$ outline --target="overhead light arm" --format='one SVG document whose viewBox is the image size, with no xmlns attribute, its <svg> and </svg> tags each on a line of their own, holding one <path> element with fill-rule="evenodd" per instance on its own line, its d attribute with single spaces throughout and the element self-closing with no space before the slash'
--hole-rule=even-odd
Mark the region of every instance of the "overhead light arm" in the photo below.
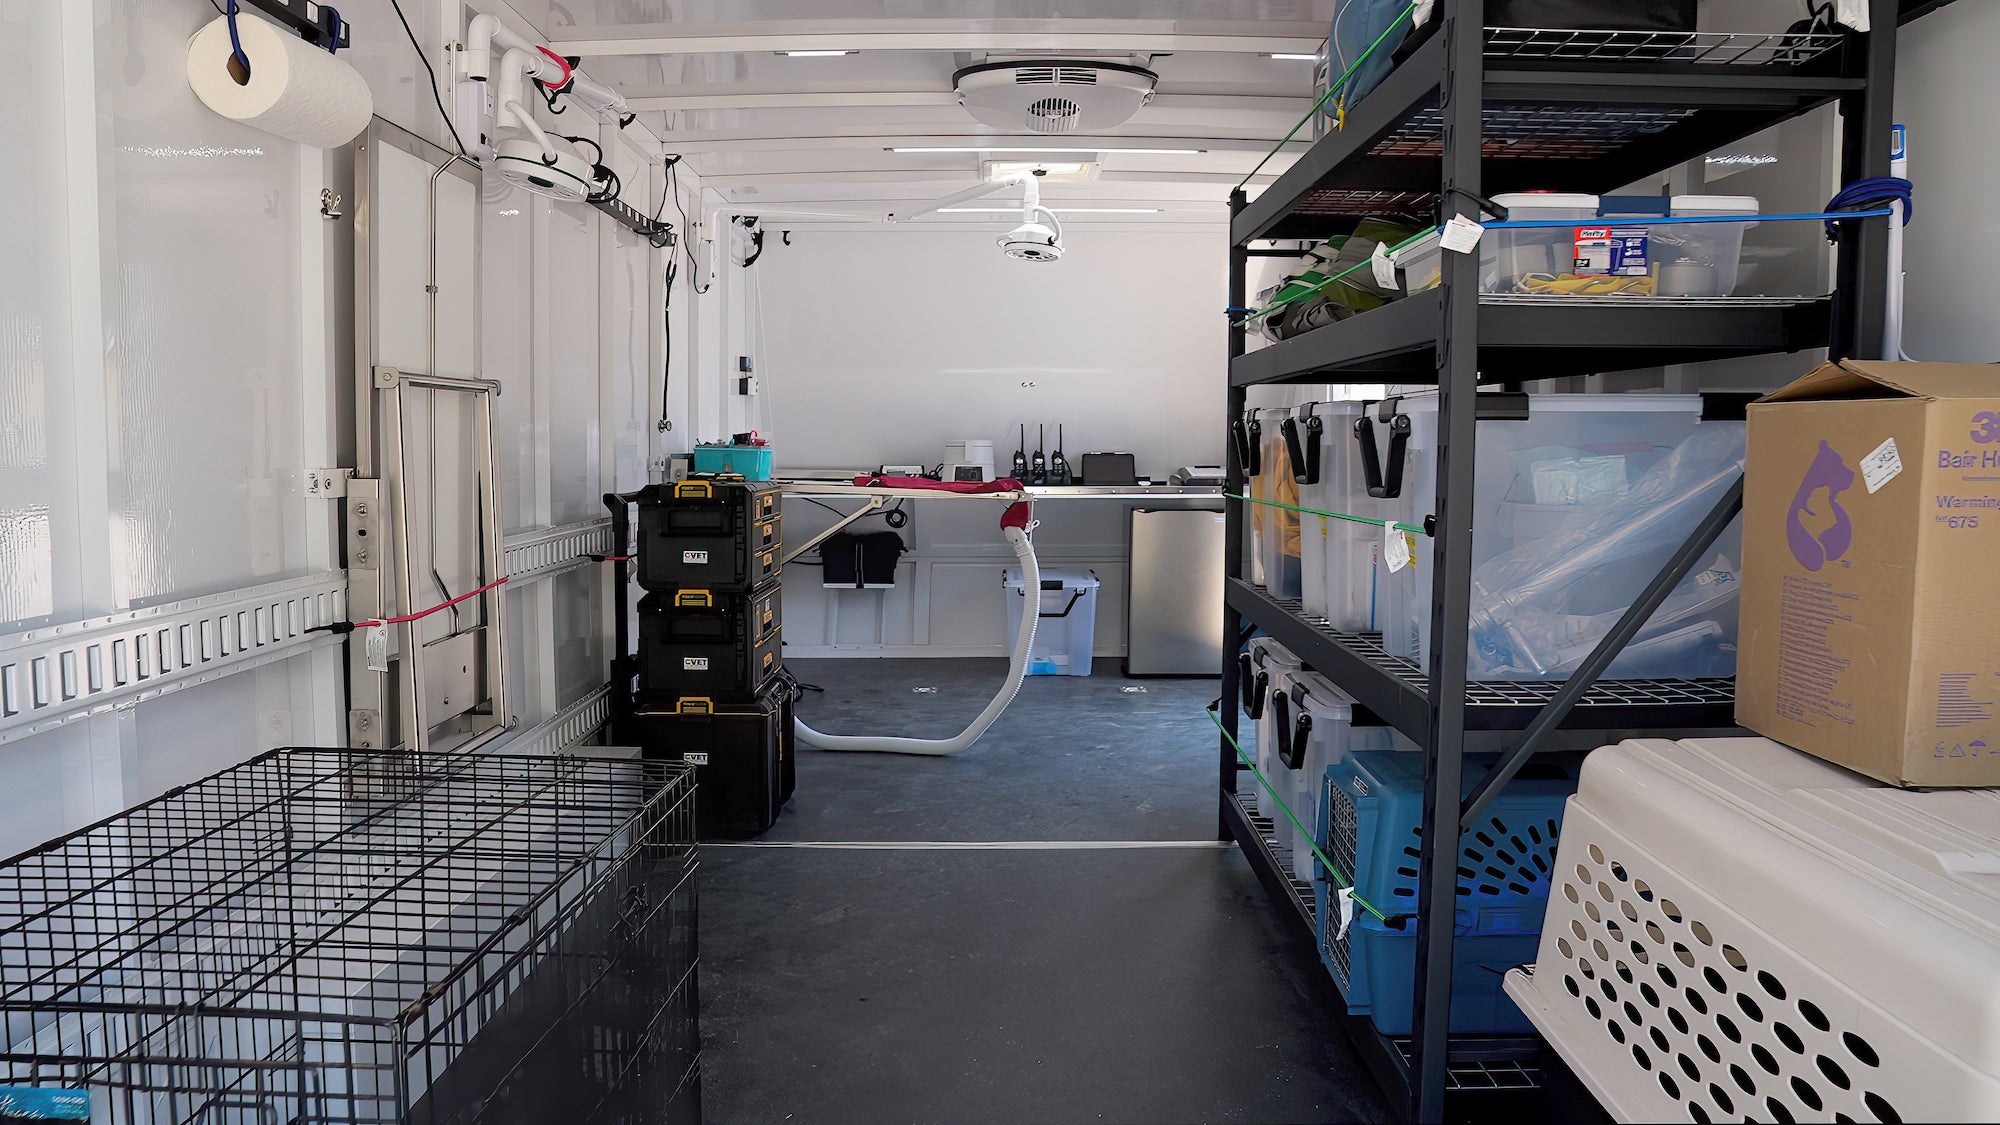
<svg viewBox="0 0 2000 1125">
<path fill-rule="evenodd" d="M 1031 198 L 1038 200 L 1038 187 L 1033 176 L 1016 174 L 985 182 L 922 205 L 914 209 L 893 211 L 886 214 L 886 221 L 891 223 L 906 222 L 932 213 L 941 209 L 997 193 L 1012 188 L 1025 186 Z"/>
<path fill-rule="evenodd" d="M 468 27 L 464 67 L 466 77 L 476 81 L 487 81 L 493 68 L 493 51 L 497 46 L 501 51 L 502 87 L 495 95 L 502 106 L 506 102 L 507 55 L 516 52 L 524 53 L 535 65 L 526 71 L 550 89 L 573 96 L 591 110 L 614 116 L 620 128 L 630 121 L 631 109 L 622 94 L 575 72 L 568 61 L 551 49 L 531 41 L 510 30 L 493 15 L 483 13 L 473 17 Z"/>
</svg>

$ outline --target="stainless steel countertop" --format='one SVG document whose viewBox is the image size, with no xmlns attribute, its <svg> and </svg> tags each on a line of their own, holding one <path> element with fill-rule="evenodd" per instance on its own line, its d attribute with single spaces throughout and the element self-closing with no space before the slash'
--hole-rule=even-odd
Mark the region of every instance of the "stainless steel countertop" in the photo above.
<svg viewBox="0 0 2000 1125">
<path fill-rule="evenodd" d="M 1221 486 L 1135 485 L 1081 485 L 1064 486 L 1029 486 L 1026 491 L 1030 498 L 1041 500 L 1084 499 L 1115 500 L 1188 500 L 1221 499 Z M 827 495 L 826 488 L 831 485 L 850 485 L 856 473 L 836 474 L 830 471 L 797 473 L 777 480 L 781 484 L 797 483 L 811 486 L 817 495 Z M 939 492 L 938 496 L 950 496 L 954 494 Z M 862 495 L 861 489 L 856 488 L 855 495 Z"/>
</svg>

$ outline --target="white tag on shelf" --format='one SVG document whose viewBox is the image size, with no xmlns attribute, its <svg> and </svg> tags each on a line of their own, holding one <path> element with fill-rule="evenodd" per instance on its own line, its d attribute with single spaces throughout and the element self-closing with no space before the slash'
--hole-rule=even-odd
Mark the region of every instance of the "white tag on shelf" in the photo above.
<svg viewBox="0 0 2000 1125">
<path fill-rule="evenodd" d="M 1889 438 L 1861 460 L 1860 465 L 1868 493 L 1872 495 L 1904 470 L 1894 438 Z"/>
<path fill-rule="evenodd" d="M 1393 291 L 1398 289 L 1395 267 L 1385 244 L 1378 242 L 1370 259 L 1377 288 Z"/>
<path fill-rule="evenodd" d="M 382 623 L 366 627 L 364 631 L 364 649 L 368 668 L 373 671 L 385 673 L 388 669 L 388 627 Z"/>
<path fill-rule="evenodd" d="M 1446 250 L 1458 253 L 1470 253 L 1478 244 L 1484 232 L 1484 227 L 1462 215 L 1455 215 L 1444 225 L 1441 236 L 1441 245 Z"/>
<path fill-rule="evenodd" d="M 1385 526 L 1384 552 L 1383 557 L 1391 574 L 1395 573 L 1409 566 L 1413 560 L 1412 547 L 1407 533 L 1393 526 Z"/>
<path fill-rule="evenodd" d="M 1412 28 L 1422 27 L 1429 19 L 1435 6 L 1435 0 L 1416 0 L 1415 9 L 1412 16 Z"/>
<path fill-rule="evenodd" d="M 1354 891 L 1350 888 L 1341 888 L 1338 893 L 1338 911 L 1339 925 L 1335 940 L 1346 940 L 1355 914 L 1354 899 Z"/>
<path fill-rule="evenodd" d="M 1835 0 L 1835 13 L 1837 21 L 1857 31 L 1868 32 L 1872 29 L 1869 11 L 1869 0 Z"/>
</svg>

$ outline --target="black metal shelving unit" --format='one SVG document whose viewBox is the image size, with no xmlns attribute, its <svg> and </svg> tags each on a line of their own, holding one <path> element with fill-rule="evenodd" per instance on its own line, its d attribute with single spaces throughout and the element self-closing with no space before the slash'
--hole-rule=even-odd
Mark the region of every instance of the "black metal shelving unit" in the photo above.
<svg viewBox="0 0 2000 1125">
<path fill-rule="evenodd" d="M 1467 683 L 1476 386 L 1825 347 L 1841 357 L 1872 347 L 1882 329 L 1886 224 L 1846 223 L 1841 233 L 1834 298 L 1594 299 L 1480 295 L 1477 255 L 1445 253 L 1441 287 L 1250 352 L 1243 327 L 1231 328 L 1226 418 L 1242 418 L 1250 386 L 1291 383 L 1371 382 L 1436 384 L 1440 427 L 1433 546 L 1432 665 L 1428 674 L 1385 653 L 1375 637 L 1339 632 L 1245 579 L 1245 505 L 1231 505 L 1227 528 L 1226 635 L 1261 628 L 1358 700 L 1357 721 L 1392 725 L 1425 749 L 1415 1034 L 1388 1040 L 1364 1016 L 1345 1019 L 1363 1058 L 1411 1121 L 1490 1115 L 1500 1104 L 1459 1102 L 1480 1092 L 1533 1091 L 1540 1041 L 1449 1036 L 1453 927 L 1429 922 L 1454 915 L 1460 831 L 1535 752 L 1590 749 L 1632 734 L 1672 737 L 1734 732 L 1731 680 L 1601 681 L 1597 678 L 1741 509 L 1740 486 L 1717 506 L 1599 647 L 1566 682 Z M 1485 27 L 1483 0 L 1439 0 L 1436 31 L 1256 200 L 1232 196 L 1231 305 L 1244 308 L 1252 241 L 1328 237 L 1383 211 L 1476 217 L 1486 196 L 1522 188 L 1608 193 L 1830 103 L 1841 107 L 1844 182 L 1888 174 L 1896 28 L 1912 0 L 1869 0 L 1873 33 L 1758 35 L 1532 31 Z M 1238 667 L 1232 652 L 1223 667 L 1220 836 L 1235 840 L 1283 909 L 1312 926 L 1312 888 L 1292 878 L 1231 743 L 1239 725 Z M 1461 803 L 1468 752 L 1501 756 Z M 1246 492 L 1245 467 L 1233 441 L 1227 444 L 1227 492 Z"/>
</svg>

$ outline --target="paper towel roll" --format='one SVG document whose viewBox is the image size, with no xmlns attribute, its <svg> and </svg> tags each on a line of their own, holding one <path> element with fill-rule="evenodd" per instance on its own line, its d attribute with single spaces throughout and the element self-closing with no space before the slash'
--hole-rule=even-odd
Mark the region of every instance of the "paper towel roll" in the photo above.
<svg viewBox="0 0 2000 1125">
<path fill-rule="evenodd" d="M 187 79 L 196 95 L 214 112 L 284 138 L 320 148 L 343 147 L 366 127 L 374 110 L 366 82 L 353 68 L 330 53 L 248 14 L 236 18 L 242 49 L 250 64 L 247 84 L 239 84 L 230 72 L 231 45 L 227 18 L 218 17 L 199 30 L 188 43 Z"/>
</svg>

